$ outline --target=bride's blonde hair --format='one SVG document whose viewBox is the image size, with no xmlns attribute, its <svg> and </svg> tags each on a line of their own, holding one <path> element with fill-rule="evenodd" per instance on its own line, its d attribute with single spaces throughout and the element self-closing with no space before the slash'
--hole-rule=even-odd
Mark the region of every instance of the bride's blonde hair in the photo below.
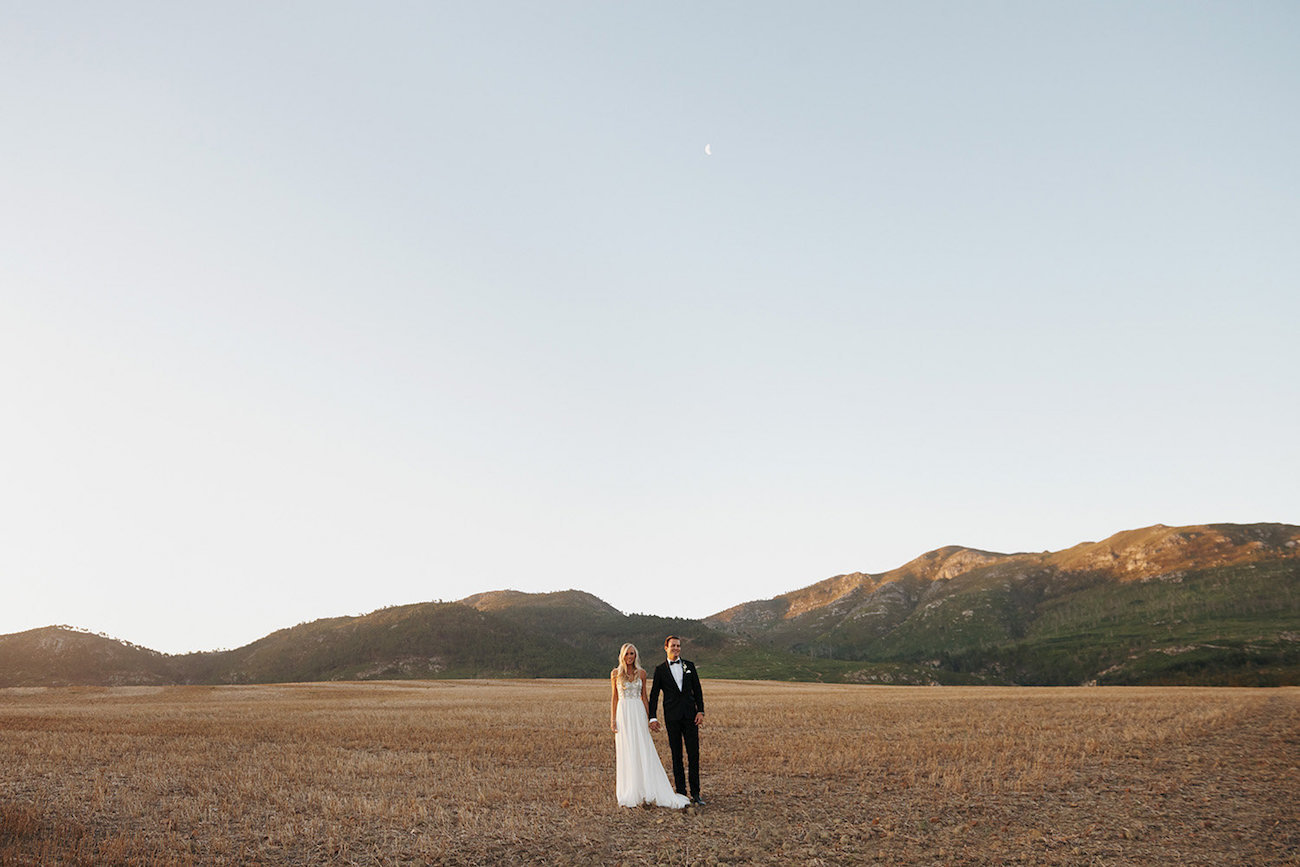
<svg viewBox="0 0 1300 867">
<path fill-rule="evenodd" d="M 626 643 L 620 648 L 619 655 L 618 676 L 625 681 L 632 681 L 639 667 L 639 652 L 634 644 Z M 635 657 L 632 668 L 628 668 L 624 660 L 624 656 L 630 648 L 633 652 Z"/>
</svg>

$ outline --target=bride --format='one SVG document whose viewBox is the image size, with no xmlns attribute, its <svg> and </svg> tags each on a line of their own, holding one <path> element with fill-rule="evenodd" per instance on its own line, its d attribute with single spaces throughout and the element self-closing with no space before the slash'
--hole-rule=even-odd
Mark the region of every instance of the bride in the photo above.
<svg viewBox="0 0 1300 867">
<path fill-rule="evenodd" d="M 627 643 L 620 648 L 620 666 L 611 671 L 612 696 L 611 713 L 611 729 L 615 734 L 616 758 L 616 796 L 619 805 L 629 807 L 647 804 L 676 808 L 686 807 L 691 802 L 687 796 L 675 792 L 665 772 L 650 735 L 648 716 L 648 690 L 645 670 L 639 667 L 639 654 L 634 645 Z"/>
</svg>

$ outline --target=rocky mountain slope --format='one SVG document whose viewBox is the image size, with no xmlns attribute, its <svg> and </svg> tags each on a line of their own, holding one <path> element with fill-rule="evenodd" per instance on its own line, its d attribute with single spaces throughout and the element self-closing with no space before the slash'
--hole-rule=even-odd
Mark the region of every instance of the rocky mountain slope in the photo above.
<svg viewBox="0 0 1300 867">
<path fill-rule="evenodd" d="M 1147 527 L 1057 552 L 1001 554 L 958 547 L 939 548 L 885 574 L 844 574 L 772 599 L 739 605 L 706 619 L 706 623 L 777 650 L 836 659 L 925 663 L 938 669 L 1018 682 L 1208 682 L 1223 678 L 1237 683 L 1256 673 L 1264 682 L 1286 670 L 1294 678 L 1300 658 L 1300 527 L 1278 524 Z"/>
</svg>

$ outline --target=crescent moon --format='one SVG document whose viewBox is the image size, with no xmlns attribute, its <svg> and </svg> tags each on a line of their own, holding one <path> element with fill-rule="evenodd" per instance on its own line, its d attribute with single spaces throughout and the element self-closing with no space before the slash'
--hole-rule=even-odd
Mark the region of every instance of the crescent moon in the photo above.
<svg viewBox="0 0 1300 867">
<path fill-rule="evenodd" d="M 704 151 L 707 157 L 712 155 L 711 144 L 706 144 Z"/>
</svg>

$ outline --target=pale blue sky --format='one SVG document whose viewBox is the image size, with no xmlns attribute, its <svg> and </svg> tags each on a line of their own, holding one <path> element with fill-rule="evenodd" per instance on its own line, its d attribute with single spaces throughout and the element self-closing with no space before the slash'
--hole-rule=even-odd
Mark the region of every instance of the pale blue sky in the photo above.
<svg viewBox="0 0 1300 867">
<path fill-rule="evenodd" d="M 0 633 L 68 622 L 169 652 L 237 645 L 299 621 L 494 589 L 586 589 L 624 610 L 699 617 L 848 571 L 884 571 L 945 543 L 1005 551 L 1055 549 L 1152 523 L 1300 521 L 1296 322 L 1300 309 L 1300 8 L 1292 3 L 208 3 L 0 3 L 0 573 L 7 588 Z"/>
</svg>

